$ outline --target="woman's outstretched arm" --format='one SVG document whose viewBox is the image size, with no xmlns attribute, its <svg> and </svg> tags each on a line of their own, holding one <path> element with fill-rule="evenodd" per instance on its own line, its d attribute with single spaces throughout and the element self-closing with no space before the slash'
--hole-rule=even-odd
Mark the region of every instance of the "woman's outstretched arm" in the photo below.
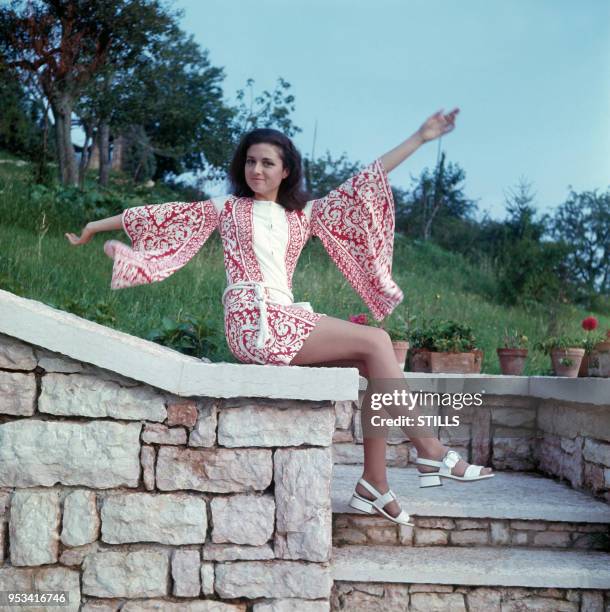
<svg viewBox="0 0 610 612">
<path fill-rule="evenodd" d="M 423 144 L 447 133 L 453 130 L 455 126 L 455 119 L 460 110 L 457 107 L 449 113 L 445 115 L 441 110 L 429 117 L 416 132 L 402 143 L 381 157 L 380 160 L 385 169 L 388 173 L 401 163 L 414 152 Z"/>
<path fill-rule="evenodd" d="M 73 233 L 66 233 L 65 235 L 72 245 L 80 245 L 89 242 L 93 235 L 100 232 L 116 230 L 122 229 L 122 212 L 121 214 L 96 221 L 87 223 L 82 232 L 80 237 Z"/>
</svg>

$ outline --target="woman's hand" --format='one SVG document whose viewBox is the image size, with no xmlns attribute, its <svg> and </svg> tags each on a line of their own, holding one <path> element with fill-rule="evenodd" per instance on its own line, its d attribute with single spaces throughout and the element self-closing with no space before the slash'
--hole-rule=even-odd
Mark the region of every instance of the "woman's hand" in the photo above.
<svg viewBox="0 0 610 612">
<path fill-rule="evenodd" d="M 422 141 L 423 142 L 427 142 L 448 133 L 454 129 L 455 125 L 455 118 L 459 112 L 459 108 L 455 108 L 448 114 L 443 114 L 442 109 L 428 118 L 417 131 Z"/>
<path fill-rule="evenodd" d="M 69 241 L 72 245 L 80 245 L 85 244 L 90 241 L 95 233 L 91 228 L 88 223 L 83 230 L 80 237 L 73 233 L 65 233 L 65 236 Z"/>
</svg>

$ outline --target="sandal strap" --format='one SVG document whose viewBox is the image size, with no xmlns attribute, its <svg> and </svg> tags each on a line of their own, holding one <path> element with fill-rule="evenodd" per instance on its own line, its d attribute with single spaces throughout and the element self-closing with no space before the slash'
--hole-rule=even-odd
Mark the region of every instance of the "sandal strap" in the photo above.
<svg viewBox="0 0 610 612">
<path fill-rule="evenodd" d="M 418 457 L 416 460 L 416 464 L 428 465 L 429 466 L 436 467 L 440 467 L 443 465 L 441 461 L 432 460 Z"/>
<path fill-rule="evenodd" d="M 473 464 L 469 465 L 465 471 L 464 476 L 466 479 L 476 477 L 481 475 L 481 472 L 483 468 L 483 466 L 481 466 Z"/>
<path fill-rule="evenodd" d="M 377 498 L 381 496 L 382 494 L 374 487 L 367 482 L 364 478 L 360 478 L 358 482 L 360 484 L 369 492 Z"/>
<path fill-rule="evenodd" d="M 392 490 L 390 490 L 373 501 L 373 506 L 378 508 L 382 508 L 386 505 L 392 501 L 396 500 L 396 497 Z"/>
</svg>

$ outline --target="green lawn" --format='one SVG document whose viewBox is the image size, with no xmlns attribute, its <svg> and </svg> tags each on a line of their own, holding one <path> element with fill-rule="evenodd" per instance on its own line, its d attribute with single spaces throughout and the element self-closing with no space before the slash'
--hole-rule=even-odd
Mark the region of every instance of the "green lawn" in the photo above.
<svg viewBox="0 0 610 612">
<path fill-rule="evenodd" d="M 114 238 L 129 242 L 122 232 L 98 235 L 87 245 L 73 248 L 63 236 L 64 231 L 81 232 L 75 221 L 62 229 L 59 222 L 46 230 L 44 224 L 23 218 L 23 211 L 30 205 L 19 186 L 27 175 L 24 166 L 9 172 L 8 164 L 0 164 L 0 213 L 21 221 L 0 224 L 0 288 L 62 308 L 68 309 L 126 332 L 142 337 L 161 324 L 163 317 L 177 318 L 186 314 L 202 317 L 209 325 L 218 348 L 205 355 L 214 361 L 236 362 L 224 340 L 221 298 L 225 280 L 220 240 L 216 232 L 187 266 L 163 282 L 116 291 L 109 289 L 112 261 L 104 255 L 102 248 L 105 239 Z M 520 329 L 530 340 L 530 346 L 543 336 L 547 328 L 548 308 L 543 306 L 531 309 L 511 308 L 498 304 L 495 299 L 496 280 L 491 270 L 472 265 L 459 255 L 444 251 L 432 244 L 415 243 L 397 235 L 393 267 L 395 280 L 405 293 L 405 301 L 394 311 L 401 316 L 416 315 L 416 322 L 429 317 L 450 318 L 471 325 L 485 354 L 483 372 L 499 374 L 499 366 L 495 352 L 505 327 Z M 310 241 L 303 251 L 294 278 L 295 301 L 309 301 L 316 311 L 341 318 L 368 310 L 331 261 L 318 241 Z M 590 312 L 566 305 L 560 311 L 561 328 L 567 333 L 582 335 L 579 321 Z M 531 350 L 525 374 L 548 374 L 549 358 Z M 610 318 L 596 314 L 603 328 L 610 327 Z M 44 205 L 30 212 L 30 216 L 44 212 Z M 132 193 L 128 206 L 137 204 Z"/>
</svg>

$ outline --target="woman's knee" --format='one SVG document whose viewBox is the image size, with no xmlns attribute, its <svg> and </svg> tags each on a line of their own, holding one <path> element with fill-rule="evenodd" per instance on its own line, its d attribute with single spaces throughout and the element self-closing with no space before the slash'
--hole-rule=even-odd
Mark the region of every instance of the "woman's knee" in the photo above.
<svg viewBox="0 0 610 612">
<path fill-rule="evenodd" d="M 377 355 L 381 352 L 385 352 L 392 349 L 392 342 L 387 330 L 380 328 L 370 328 L 370 332 L 367 345 L 369 350 L 369 356 L 373 356 Z"/>
</svg>

